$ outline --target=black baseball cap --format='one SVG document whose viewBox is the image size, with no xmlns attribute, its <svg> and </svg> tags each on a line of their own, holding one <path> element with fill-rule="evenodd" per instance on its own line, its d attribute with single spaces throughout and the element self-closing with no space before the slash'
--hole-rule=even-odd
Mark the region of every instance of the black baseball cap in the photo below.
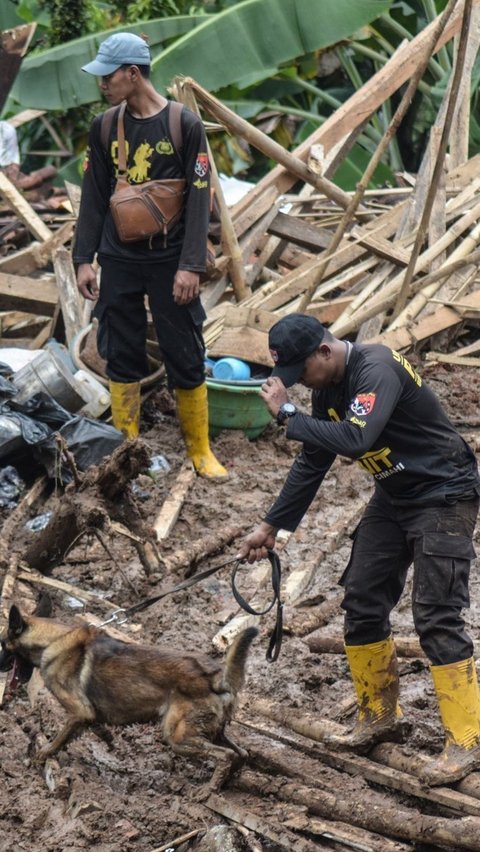
<svg viewBox="0 0 480 852">
<path fill-rule="evenodd" d="M 272 372 L 272 376 L 278 376 L 286 387 L 290 387 L 298 381 L 303 371 L 305 361 L 308 356 L 312 354 L 323 339 L 325 332 L 325 328 L 316 318 L 312 316 L 295 313 L 284 317 L 271 327 L 269 334 L 269 350 L 275 365 Z"/>
</svg>

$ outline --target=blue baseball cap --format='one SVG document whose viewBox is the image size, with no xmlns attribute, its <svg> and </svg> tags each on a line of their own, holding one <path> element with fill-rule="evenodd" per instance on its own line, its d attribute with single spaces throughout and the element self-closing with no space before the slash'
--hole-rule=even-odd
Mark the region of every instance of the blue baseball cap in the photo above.
<svg viewBox="0 0 480 852">
<path fill-rule="evenodd" d="M 96 58 L 91 62 L 82 67 L 82 71 L 98 76 L 107 76 L 113 73 L 123 65 L 151 65 L 151 57 L 148 45 L 142 38 L 132 33 L 115 33 L 100 44 Z"/>
</svg>

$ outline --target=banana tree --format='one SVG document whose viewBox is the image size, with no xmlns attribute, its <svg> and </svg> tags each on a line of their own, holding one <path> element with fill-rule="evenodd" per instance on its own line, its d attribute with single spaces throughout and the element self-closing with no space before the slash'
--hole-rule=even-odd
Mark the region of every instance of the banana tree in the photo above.
<svg viewBox="0 0 480 852">
<path fill-rule="evenodd" d="M 325 47 L 345 38 L 389 8 L 392 0 L 325 0 L 320 3 L 316 0 L 244 0 L 216 14 L 169 17 L 128 25 L 128 30 L 148 36 L 153 55 L 152 80 L 157 87 L 165 88 L 176 74 L 189 74 L 213 92 L 233 83 L 240 88 L 270 77 L 284 63 Z M 71 41 L 66 44 L 33 54 L 24 60 L 21 71 L 12 92 L 12 98 L 23 107 L 43 109 L 67 109 L 98 100 L 98 91 L 93 78 L 79 72 L 80 67 L 94 57 L 99 44 L 113 32 L 125 29 L 124 25 L 111 30 Z"/>
<path fill-rule="evenodd" d="M 319 87 L 312 111 L 295 103 L 295 88 L 302 93 L 301 66 L 316 67 L 316 53 L 347 37 L 390 8 L 391 0 L 326 0 L 321 3 L 316 0 L 244 0 L 215 14 L 183 16 L 147 21 L 127 26 L 130 31 L 147 34 L 152 51 L 152 81 L 159 89 L 166 89 L 174 76 L 184 73 L 193 77 L 210 90 L 225 93 L 230 89 L 236 100 L 243 95 L 250 99 L 254 88 L 275 78 L 279 96 L 260 105 L 259 113 L 269 109 L 288 116 L 291 130 L 281 140 L 288 145 L 298 127 L 325 120 L 317 105 L 326 101 Z M 79 68 L 94 56 L 99 43 L 114 30 L 85 37 L 27 57 L 12 92 L 9 107 L 14 103 L 26 107 L 66 111 L 84 104 L 95 104 L 100 96 L 94 78 L 80 72 Z M 286 100 L 281 91 L 282 86 L 288 87 L 288 76 L 298 76 Z M 239 170 L 246 165 L 240 156 L 237 161 Z M 223 143 L 232 149 L 232 139 Z M 285 121 L 278 132 L 287 126 Z"/>
</svg>

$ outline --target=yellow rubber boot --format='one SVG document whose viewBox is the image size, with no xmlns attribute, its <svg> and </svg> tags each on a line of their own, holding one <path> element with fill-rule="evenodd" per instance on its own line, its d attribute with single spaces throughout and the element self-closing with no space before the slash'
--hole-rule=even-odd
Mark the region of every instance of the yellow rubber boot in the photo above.
<svg viewBox="0 0 480 852">
<path fill-rule="evenodd" d="M 436 758 L 432 759 L 422 772 L 423 781 L 433 786 L 448 784 L 461 779 L 471 772 L 480 768 L 480 693 L 474 661 L 473 657 L 466 660 L 441 666 L 432 666 L 431 670 L 441 717 L 445 732 L 445 745 L 441 754 Z"/>
<path fill-rule="evenodd" d="M 111 397 L 111 401 L 112 421 L 114 426 L 123 433 L 126 438 L 135 438 L 139 436 L 140 413 L 140 382 L 122 383 L 110 381 L 109 385 Z"/>
<path fill-rule="evenodd" d="M 193 389 L 176 388 L 176 402 L 177 414 L 186 446 L 187 456 L 191 459 L 198 474 L 203 477 L 211 479 L 224 479 L 228 478 L 228 472 L 218 461 L 210 448 L 208 432 L 208 411 L 207 388 L 205 383 Z"/>
<path fill-rule="evenodd" d="M 361 753 L 367 751 L 375 744 L 386 741 L 404 742 L 411 728 L 405 721 L 398 702 L 399 690 L 399 683 L 396 652 L 392 636 L 384 640 L 370 644 L 358 646 L 345 645 L 345 649 L 356 693 L 359 713 L 357 721 L 352 731 L 344 735 L 330 735 L 323 740 L 327 745 L 337 749 L 350 749 Z"/>
</svg>

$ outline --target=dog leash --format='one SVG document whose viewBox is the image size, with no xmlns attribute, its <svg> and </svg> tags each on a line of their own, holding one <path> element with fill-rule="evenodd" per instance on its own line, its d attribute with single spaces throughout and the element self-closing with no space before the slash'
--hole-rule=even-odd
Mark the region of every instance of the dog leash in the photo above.
<svg viewBox="0 0 480 852">
<path fill-rule="evenodd" d="M 267 553 L 272 569 L 272 580 L 273 598 L 271 602 L 264 610 L 258 611 L 252 608 L 236 588 L 235 579 L 242 561 L 236 557 L 198 573 L 172 588 L 166 590 L 153 597 L 144 600 L 127 608 L 119 608 L 113 611 L 108 619 L 98 625 L 91 625 L 100 628 L 112 624 L 119 626 L 127 622 L 131 616 L 148 608 L 168 595 L 184 590 L 194 585 L 212 575 L 227 565 L 235 564 L 231 580 L 232 592 L 239 606 L 251 615 L 260 616 L 268 613 L 277 604 L 276 622 L 269 641 L 266 657 L 269 662 L 277 661 L 280 651 L 283 632 L 283 604 L 280 598 L 281 576 L 281 566 L 279 556 L 274 550 L 268 549 Z"/>
</svg>

